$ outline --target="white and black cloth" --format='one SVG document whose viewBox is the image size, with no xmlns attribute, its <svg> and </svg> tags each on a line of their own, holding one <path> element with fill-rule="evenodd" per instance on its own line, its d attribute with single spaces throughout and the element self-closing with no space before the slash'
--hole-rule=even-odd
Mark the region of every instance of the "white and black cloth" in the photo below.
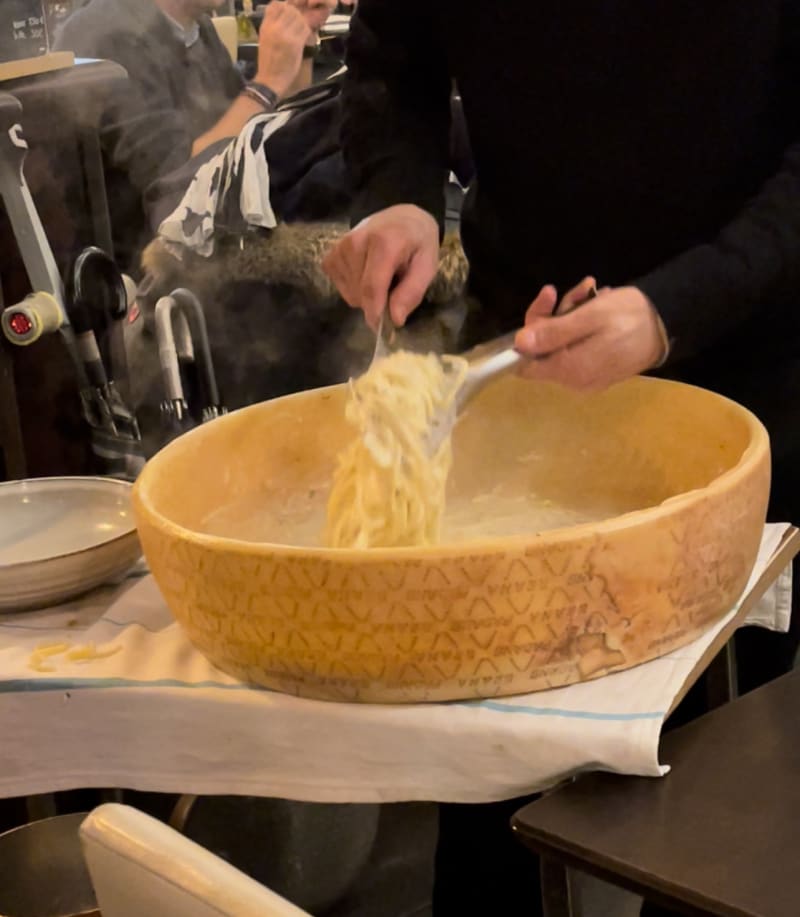
<svg viewBox="0 0 800 917">
<path fill-rule="evenodd" d="M 292 110 L 264 114 L 251 119 L 237 137 L 227 142 L 222 149 L 198 167 L 178 206 L 161 223 L 158 230 L 160 236 L 169 243 L 189 249 L 202 256 L 209 257 L 213 254 L 215 237 L 220 229 L 235 235 L 253 227 L 272 229 L 278 224 L 270 199 L 270 171 L 264 147 L 267 139 L 291 120 Z"/>
<path fill-rule="evenodd" d="M 342 80 L 340 76 L 314 86 L 283 102 L 277 111 L 254 117 L 235 139 L 220 140 L 149 187 L 147 200 L 153 228 L 169 245 L 181 246 L 207 257 L 215 251 L 215 239 L 273 227 L 279 222 L 347 220 L 352 197 L 339 141 L 341 118 L 339 93 Z"/>
</svg>

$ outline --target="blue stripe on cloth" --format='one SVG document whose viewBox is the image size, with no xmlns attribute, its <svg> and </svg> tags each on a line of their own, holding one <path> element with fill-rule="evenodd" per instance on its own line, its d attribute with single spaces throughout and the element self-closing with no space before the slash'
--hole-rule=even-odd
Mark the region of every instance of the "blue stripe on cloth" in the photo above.
<svg viewBox="0 0 800 917">
<path fill-rule="evenodd" d="M 517 704 L 509 704 L 488 700 L 481 701 L 456 702 L 456 706 L 462 706 L 487 709 L 498 712 L 536 716 L 552 716 L 607 721 L 627 721 L 662 718 L 667 714 L 663 711 L 640 712 L 634 713 L 603 713 L 599 712 L 556 708 L 531 707 Z"/>
<path fill-rule="evenodd" d="M 39 678 L 35 679 L 13 679 L 0 682 L 0 694 L 79 690 L 83 689 L 134 688 L 216 688 L 226 690 L 262 691 L 268 693 L 275 693 L 268 689 L 246 684 L 227 684 L 211 681 L 187 682 L 176 679 L 138 680 L 122 678 L 75 679 L 57 678 Z M 506 704 L 489 700 L 452 702 L 452 706 L 476 709 L 482 708 L 501 713 L 585 719 L 601 721 L 630 721 L 663 718 L 667 713 L 661 711 L 630 713 L 611 713 L 553 708 L 532 707 L 515 704 Z"/>
</svg>

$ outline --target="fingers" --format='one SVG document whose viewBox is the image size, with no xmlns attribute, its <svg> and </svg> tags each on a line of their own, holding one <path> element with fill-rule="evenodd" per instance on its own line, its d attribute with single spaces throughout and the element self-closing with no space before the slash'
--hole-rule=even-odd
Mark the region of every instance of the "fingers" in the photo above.
<svg viewBox="0 0 800 917">
<path fill-rule="evenodd" d="M 285 1 L 295 7 L 305 22 L 308 28 L 307 38 L 310 39 L 317 36 L 320 30 L 325 24 L 336 5 L 336 0 L 287 0 Z"/>
<path fill-rule="evenodd" d="M 595 332 L 602 326 L 604 319 L 603 313 L 590 304 L 567 314 L 551 318 L 536 317 L 517 333 L 515 347 L 523 354 L 532 358 L 546 356 L 566 347 L 571 347 Z"/>
<path fill-rule="evenodd" d="M 528 309 L 525 318 L 525 324 L 529 324 L 537 317 L 545 317 L 553 315 L 561 315 L 571 311 L 578 306 L 584 303 L 598 293 L 595 278 L 587 275 L 579 284 L 574 287 L 558 302 L 556 288 L 551 285 L 545 285 Z M 609 288 L 605 287 L 602 292 L 606 292 Z"/>
<path fill-rule="evenodd" d="M 636 286 L 606 291 L 584 306 L 566 314 L 549 318 L 537 317 L 517 334 L 516 348 L 531 359 L 521 372 L 528 378 L 560 383 L 584 391 L 599 390 L 645 371 L 653 366 L 664 353 L 663 335 L 655 307 Z"/>
<path fill-rule="evenodd" d="M 555 315 L 562 315 L 570 311 L 584 303 L 591 297 L 597 293 L 595 277 L 587 276 L 577 285 L 570 290 L 562 299 L 554 311 Z"/>
<path fill-rule="evenodd" d="M 403 325 L 411 312 L 418 306 L 436 273 L 437 265 L 425 252 L 414 253 L 409 260 L 407 250 L 401 247 L 393 246 L 380 236 L 372 238 L 351 233 L 331 249 L 324 258 L 322 268 L 334 283 L 343 299 L 352 307 L 363 309 L 368 325 L 376 327 L 383 311 L 388 306 L 394 323 L 399 326 Z M 392 287 L 396 277 L 398 282 Z"/>
<path fill-rule="evenodd" d="M 394 246 L 381 235 L 369 239 L 366 255 L 360 275 L 360 287 L 358 304 L 364 312 L 367 322 L 371 325 L 376 325 L 387 304 L 392 283 L 406 255 L 401 248 Z"/>
<path fill-rule="evenodd" d="M 544 317 L 552 315 L 557 303 L 557 292 L 555 287 L 551 285 L 546 285 L 542 289 L 528 309 L 525 316 L 525 324 L 527 324 L 537 317 Z"/>
<path fill-rule="evenodd" d="M 388 303 L 394 321 L 401 326 L 411 312 L 419 305 L 438 268 L 439 246 L 438 224 L 430 214 L 412 205 L 394 205 L 367 218 L 335 244 L 323 259 L 322 268 L 333 281 L 342 296 L 351 306 L 361 308 L 369 324 L 375 326 Z"/>
<path fill-rule="evenodd" d="M 305 45 L 313 33 L 311 28 L 304 15 L 298 11 L 291 25 L 291 31 L 293 35 Z"/>
<path fill-rule="evenodd" d="M 404 325 L 408 317 L 421 302 L 436 274 L 438 266 L 436 258 L 431 258 L 427 251 L 419 251 L 414 254 L 406 267 L 401 273 L 399 282 L 390 295 L 388 304 L 391 316 L 395 325 L 400 326 Z"/>
<path fill-rule="evenodd" d="M 287 34 L 294 37 L 305 36 L 311 31 L 303 14 L 308 8 L 308 0 L 276 0 L 267 6 L 264 15 L 261 28 L 267 25 L 276 28 L 284 28 Z"/>
<path fill-rule="evenodd" d="M 405 276 L 408 257 L 404 247 L 381 235 L 375 235 L 356 229 L 347 235 L 331 248 L 322 263 L 323 269 L 335 284 L 341 296 L 351 307 L 363 309 L 368 325 L 376 327 L 389 299 L 390 289 L 396 276 Z M 409 287 L 413 289 L 413 280 L 406 287 L 398 286 L 402 308 L 410 311 L 407 305 Z"/>
<path fill-rule="evenodd" d="M 337 243 L 333 245 L 323 259 L 322 266 L 324 271 L 334 283 L 343 299 L 353 308 L 360 308 L 361 280 L 366 253 L 366 238 L 356 232 L 351 232 L 346 235 Z"/>
<path fill-rule="evenodd" d="M 280 7 L 282 6 L 282 2 L 273 2 L 267 6 L 262 18 L 261 27 L 273 21 L 281 15 Z"/>
</svg>

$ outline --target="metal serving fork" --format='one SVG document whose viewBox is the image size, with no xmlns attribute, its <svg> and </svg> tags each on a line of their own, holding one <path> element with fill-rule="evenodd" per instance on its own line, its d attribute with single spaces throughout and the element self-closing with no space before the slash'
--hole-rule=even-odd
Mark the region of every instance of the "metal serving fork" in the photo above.
<svg viewBox="0 0 800 917">
<path fill-rule="evenodd" d="M 502 376 L 519 368 L 527 359 L 514 348 L 515 331 L 479 345 L 461 354 L 468 364 L 468 369 L 447 409 L 433 417 L 431 422 L 427 445 L 429 454 L 434 455 L 451 431 L 458 417 L 469 401 L 491 382 Z M 382 313 L 377 332 L 373 362 L 391 354 L 396 330 L 387 309 Z M 597 289 L 592 287 L 586 298 L 572 308 L 577 308 L 597 296 Z"/>
</svg>

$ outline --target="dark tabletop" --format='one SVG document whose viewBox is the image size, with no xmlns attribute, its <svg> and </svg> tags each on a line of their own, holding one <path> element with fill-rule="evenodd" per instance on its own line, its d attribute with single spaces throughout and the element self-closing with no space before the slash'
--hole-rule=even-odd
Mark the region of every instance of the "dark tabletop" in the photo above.
<svg viewBox="0 0 800 917">
<path fill-rule="evenodd" d="M 797 917 L 800 913 L 800 670 L 724 706 L 663 737 L 660 760 L 673 768 L 664 779 L 622 777 L 609 774 L 591 774 L 523 808 L 514 819 L 514 830 L 527 846 L 638 892 L 656 891 L 656 897 L 688 913 L 710 913 L 727 917 Z"/>
</svg>

